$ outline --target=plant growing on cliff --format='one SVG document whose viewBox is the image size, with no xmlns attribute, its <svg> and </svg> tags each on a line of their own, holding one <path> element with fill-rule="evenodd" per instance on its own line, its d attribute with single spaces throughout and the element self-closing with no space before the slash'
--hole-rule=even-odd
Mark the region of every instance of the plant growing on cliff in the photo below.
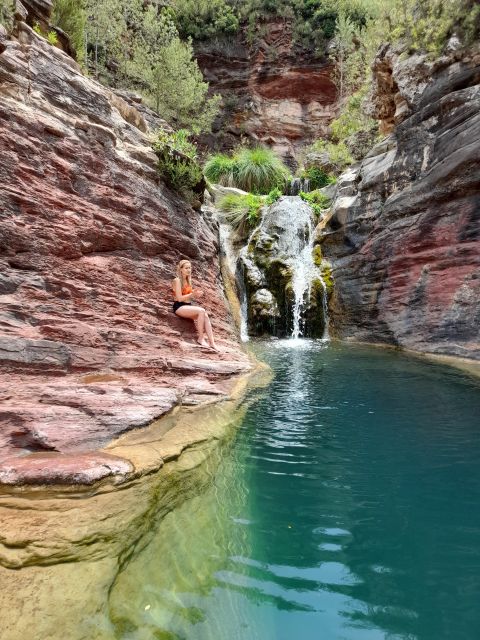
<svg viewBox="0 0 480 640">
<path fill-rule="evenodd" d="M 54 0 L 52 12 L 51 22 L 64 31 L 68 36 L 77 56 L 77 60 L 82 64 L 85 62 L 85 45 L 86 13 L 82 2 L 78 2 L 78 0 Z"/>
<path fill-rule="evenodd" d="M 319 190 L 315 190 L 307 193 L 302 191 L 298 194 L 302 199 L 310 205 L 316 217 L 319 218 L 324 210 L 329 208 L 331 203 L 331 199 Z"/>
<path fill-rule="evenodd" d="M 330 184 L 334 183 L 336 180 L 335 176 L 327 172 L 321 168 L 315 166 L 311 166 L 301 172 L 301 178 L 309 180 L 309 188 L 315 190 L 321 188 Z"/>
<path fill-rule="evenodd" d="M 258 222 L 261 210 L 265 203 L 265 197 L 249 193 L 247 194 L 228 194 L 221 199 L 219 205 L 219 209 L 223 212 L 225 220 L 236 230 L 242 232 L 254 227 Z"/>
<path fill-rule="evenodd" d="M 286 180 L 289 172 L 287 168 L 275 154 L 272 150 L 262 147 L 256 147 L 252 149 L 244 148 L 239 150 L 235 155 L 236 162 L 238 167 L 237 186 L 242 189 L 258 194 L 266 194 L 274 188 L 285 188 Z"/>
<path fill-rule="evenodd" d="M 9 31 L 12 29 L 14 20 L 14 13 L 16 4 L 15 0 L 0 0 L 0 23 L 3 24 L 7 31 Z"/>
<path fill-rule="evenodd" d="M 161 130 L 156 133 L 151 145 L 158 156 L 158 170 L 170 187 L 181 194 L 189 201 L 193 201 L 195 192 L 202 188 L 204 182 L 202 170 L 197 160 L 197 146 L 189 140 L 191 134 L 186 130 L 180 130 L 173 132 L 168 132 Z"/>
<path fill-rule="evenodd" d="M 174 19 L 181 37 L 188 38 L 190 37 L 197 41 L 208 39 L 221 36 L 230 36 L 236 33 L 239 28 L 239 18 L 234 8 L 225 0 L 175 0 L 172 6 L 174 14 Z"/>
<path fill-rule="evenodd" d="M 206 178 L 211 182 L 225 186 L 232 187 L 236 185 L 237 169 L 237 165 L 235 159 L 224 154 L 217 154 L 210 157 L 205 164 L 204 171 Z"/>
<path fill-rule="evenodd" d="M 265 202 L 267 205 L 271 205 L 280 199 L 280 198 L 283 194 L 281 190 L 279 188 L 275 188 L 269 192 L 266 198 Z"/>
<path fill-rule="evenodd" d="M 211 181 L 226 186 L 233 186 L 257 194 L 267 194 L 273 189 L 278 188 L 283 192 L 288 174 L 288 170 L 274 152 L 264 147 L 251 148 L 240 148 L 230 157 L 223 154 L 218 154 L 211 157 L 207 162 L 204 169 L 206 177 Z"/>
</svg>

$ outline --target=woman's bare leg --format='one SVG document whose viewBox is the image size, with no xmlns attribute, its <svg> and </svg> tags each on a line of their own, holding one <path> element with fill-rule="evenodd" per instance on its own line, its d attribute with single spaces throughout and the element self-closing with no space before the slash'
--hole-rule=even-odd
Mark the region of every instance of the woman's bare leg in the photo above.
<svg viewBox="0 0 480 640">
<path fill-rule="evenodd" d="M 217 349 L 213 335 L 213 332 L 210 320 L 208 313 L 205 313 L 205 331 L 207 335 L 209 343 L 212 348 L 216 350 Z"/>
<path fill-rule="evenodd" d="M 195 306 L 186 306 L 179 307 L 175 313 L 180 317 L 184 318 L 191 319 L 196 322 L 196 326 L 198 335 L 198 340 L 199 344 L 206 344 L 204 340 L 205 314 L 206 315 L 205 311 L 203 308 Z"/>
</svg>

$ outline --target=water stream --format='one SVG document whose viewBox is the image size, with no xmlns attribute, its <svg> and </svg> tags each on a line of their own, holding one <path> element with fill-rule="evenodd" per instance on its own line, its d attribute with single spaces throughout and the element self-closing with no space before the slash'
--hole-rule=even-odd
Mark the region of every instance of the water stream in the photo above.
<svg viewBox="0 0 480 640">
<path fill-rule="evenodd" d="M 323 314 L 324 326 L 323 339 L 329 339 L 328 318 L 327 289 L 320 268 L 315 264 L 313 252 L 314 246 L 314 222 L 312 208 L 300 198 L 292 195 L 282 197 L 265 211 L 258 226 L 252 230 L 244 245 L 237 251 L 233 248 L 228 225 L 220 225 L 220 240 L 228 261 L 230 272 L 235 276 L 241 311 L 241 323 L 240 332 L 242 341 L 248 341 L 249 298 L 245 283 L 249 271 L 250 281 L 259 282 L 257 289 L 265 290 L 278 285 L 268 281 L 265 266 L 264 245 L 270 243 L 274 249 L 266 260 L 280 260 L 291 271 L 291 294 L 286 295 L 291 298 L 285 309 L 280 309 L 287 317 L 286 324 L 290 326 L 290 336 L 295 339 L 305 336 L 308 330 L 306 316 L 306 312 L 312 301 L 312 286 L 315 281 L 320 282 L 323 290 L 322 309 L 317 312 Z M 276 320 L 272 317 L 272 330 Z"/>
<path fill-rule="evenodd" d="M 212 476 L 209 488 L 165 517 L 151 543 L 128 563 L 110 592 L 110 614 L 117 640 L 293 640 L 477 640 L 480 627 L 480 440 L 479 436 L 480 382 L 452 369 L 387 350 L 314 341 L 274 340 L 256 345 L 257 354 L 271 363 L 276 379 L 250 409 L 220 467 Z"/>
</svg>

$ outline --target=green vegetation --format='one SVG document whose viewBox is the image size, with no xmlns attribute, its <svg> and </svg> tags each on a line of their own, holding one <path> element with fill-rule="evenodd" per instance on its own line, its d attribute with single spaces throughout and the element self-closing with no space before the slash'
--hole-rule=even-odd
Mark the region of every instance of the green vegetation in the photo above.
<svg viewBox="0 0 480 640">
<path fill-rule="evenodd" d="M 211 181 L 226 186 L 233 186 L 257 194 L 266 194 L 275 189 L 283 191 L 289 171 L 274 152 L 263 147 L 257 147 L 252 149 L 246 148 L 240 148 L 230 157 L 223 154 L 212 156 L 207 162 L 204 169 L 206 177 Z"/>
<path fill-rule="evenodd" d="M 63 30 L 69 37 L 73 48 L 76 52 L 78 61 L 83 65 L 85 61 L 85 37 L 84 37 L 86 26 L 86 13 L 81 3 L 76 0 L 55 0 L 53 6 L 51 22 Z"/>
<path fill-rule="evenodd" d="M 335 143 L 321 139 L 317 141 L 310 146 L 308 150 L 318 153 L 324 153 L 328 155 L 329 162 L 334 168 L 337 173 L 343 171 L 353 160 L 349 151 L 344 142 Z"/>
<path fill-rule="evenodd" d="M 322 259 L 323 259 L 321 246 L 317 244 L 318 245 L 315 245 L 312 251 L 312 257 L 315 265 L 319 267 L 320 265 L 321 267 Z"/>
<path fill-rule="evenodd" d="M 334 283 L 332 269 L 330 263 L 323 259 L 321 266 L 321 271 L 322 279 L 325 285 L 327 297 L 330 298 L 333 292 L 334 288 Z"/>
<path fill-rule="evenodd" d="M 235 155 L 238 168 L 237 182 L 237 186 L 242 189 L 256 193 L 266 194 L 275 188 L 284 187 L 288 173 L 287 169 L 273 151 L 263 147 L 257 147 L 252 149 L 244 148 L 239 150 Z"/>
<path fill-rule="evenodd" d="M 283 194 L 281 190 L 278 188 L 274 188 L 273 190 L 269 192 L 267 196 L 265 201 L 268 206 L 269 206 L 278 201 Z"/>
<path fill-rule="evenodd" d="M 224 35 L 229 36 L 236 33 L 239 28 L 239 17 L 233 7 L 228 4 L 225 0 L 175 0 L 172 4 L 174 15 L 174 19 L 179 32 L 182 37 L 190 37 L 197 41 L 222 36 Z"/>
<path fill-rule="evenodd" d="M 293 38 L 296 45 L 310 51 L 319 56 L 324 56 L 329 42 L 335 34 L 339 13 L 344 12 L 352 22 L 360 27 L 365 24 L 368 14 L 368 7 L 359 0 L 249 0 L 239 5 L 240 16 L 247 21 L 249 38 L 252 43 L 263 36 L 263 22 L 271 16 L 280 16 L 291 22 L 293 31 Z"/>
<path fill-rule="evenodd" d="M 194 133 L 210 130 L 213 121 L 219 110 L 221 96 L 208 96 L 208 87 L 193 56 L 193 49 L 190 41 L 182 41 L 177 30 L 174 11 L 164 3 L 146 3 L 140 0 L 54 0 L 52 22 L 68 34 L 76 51 L 78 59 L 85 69 L 105 84 L 138 92 L 144 96 L 146 102 L 174 127 L 190 128 Z"/>
<path fill-rule="evenodd" d="M 189 131 L 181 130 L 171 133 L 162 130 L 157 132 L 152 144 L 158 158 L 158 169 L 168 185 L 191 202 L 195 199 L 195 192 L 202 187 L 203 179 L 202 169 L 198 163 L 196 145 L 189 140 Z"/>
<path fill-rule="evenodd" d="M 336 182 L 336 177 L 320 168 L 315 166 L 311 166 L 301 171 L 301 177 L 309 180 L 309 187 L 313 190 L 315 190 Z"/>
<path fill-rule="evenodd" d="M 47 40 L 52 46 L 56 46 L 58 43 L 58 38 L 57 34 L 54 30 L 50 30 L 47 34 Z"/>
<path fill-rule="evenodd" d="M 234 229 L 243 231 L 254 227 L 258 222 L 260 215 L 261 208 L 265 205 L 266 201 L 265 197 L 250 193 L 246 194 L 229 194 L 223 197 L 219 204 L 219 208 L 225 215 L 226 220 Z"/>
<path fill-rule="evenodd" d="M 314 213 L 317 218 L 321 215 L 323 211 L 329 207 L 331 203 L 331 199 L 319 190 L 315 190 L 307 193 L 302 191 L 298 194 L 302 199 L 310 205 Z"/>
<path fill-rule="evenodd" d="M 13 21 L 15 6 L 15 0 L 0 0 L 0 22 L 9 32 L 13 25 Z"/>
<path fill-rule="evenodd" d="M 229 187 L 236 187 L 237 167 L 235 157 L 230 157 L 224 154 L 216 154 L 208 159 L 204 168 L 204 172 L 207 179 L 213 183 Z"/>
</svg>

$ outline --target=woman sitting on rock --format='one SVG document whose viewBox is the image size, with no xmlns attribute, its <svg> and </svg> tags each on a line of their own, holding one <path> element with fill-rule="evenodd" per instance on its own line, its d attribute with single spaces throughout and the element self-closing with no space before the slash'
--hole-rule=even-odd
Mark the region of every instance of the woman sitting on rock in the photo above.
<svg viewBox="0 0 480 640">
<path fill-rule="evenodd" d="M 191 283 L 191 263 L 187 260 L 182 260 L 178 263 L 177 270 L 177 275 L 172 284 L 174 297 L 173 312 L 178 316 L 182 318 L 192 319 L 196 324 L 198 335 L 197 341 L 203 347 L 210 348 L 218 352 L 213 335 L 211 323 L 208 315 L 204 308 L 192 305 L 191 301 L 194 297 L 198 298 L 203 296 L 203 291 L 200 289 L 193 290 Z M 204 340 L 204 332 L 207 335 L 209 344 Z"/>
</svg>

